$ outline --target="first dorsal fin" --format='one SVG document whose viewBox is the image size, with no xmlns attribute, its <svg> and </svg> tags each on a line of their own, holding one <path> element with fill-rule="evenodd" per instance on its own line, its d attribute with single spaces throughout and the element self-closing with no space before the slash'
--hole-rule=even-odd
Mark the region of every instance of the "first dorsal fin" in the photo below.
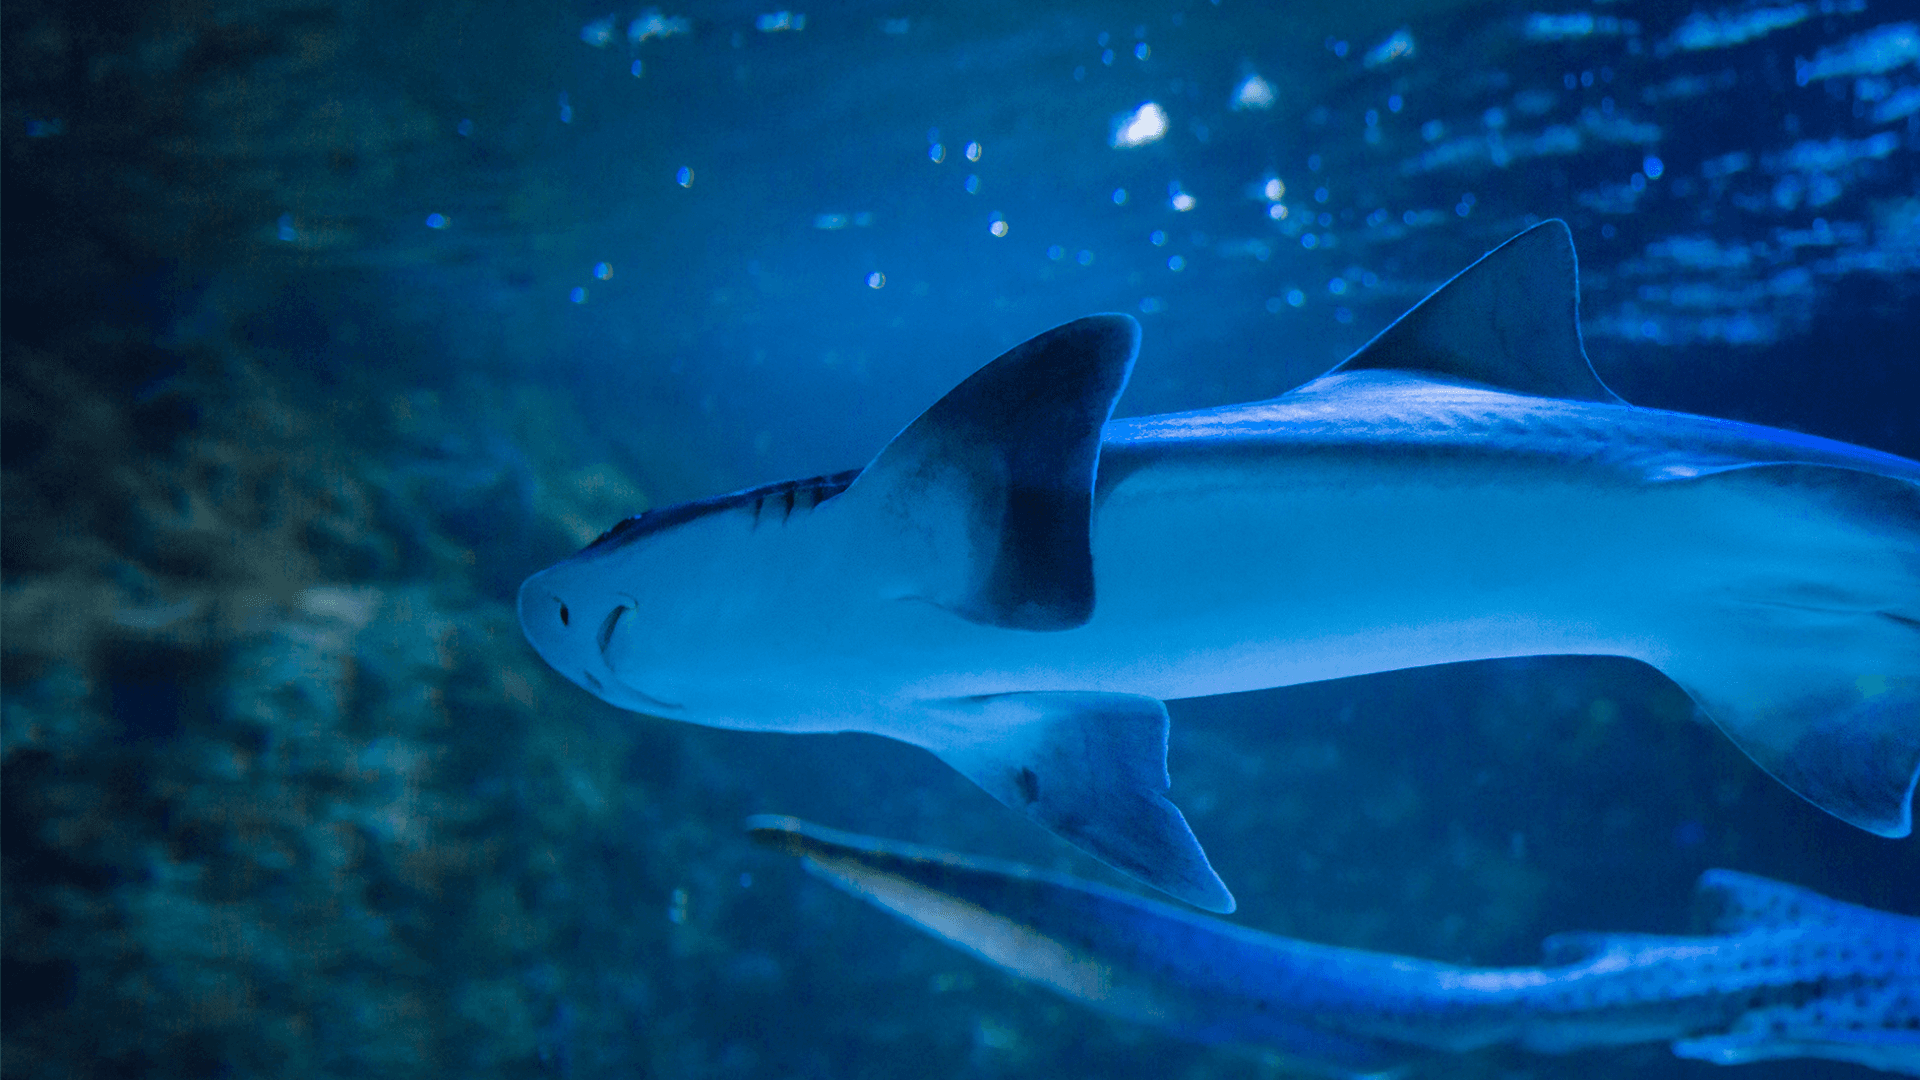
<svg viewBox="0 0 1920 1080">
<path fill-rule="evenodd" d="M 894 577 L 896 596 L 926 600 L 977 623 L 1011 629 L 1060 630 L 1081 626 L 1091 617 L 1094 601 L 1091 531 L 1093 488 L 1103 427 L 1127 381 L 1138 346 L 1139 326 L 1129 315 L 1105 314 L 1075 320 L 1025 341 L 974 373 L 901 432 L 855 480 L 844 497 L 846 505 L 880 517 L 868 531 L 891 541 L 884 553 L 875 553 Z"/>
<path fill-rule="evenodd" d="M 1801 887 L 1746 873 L 1722 869 L 1710 869 L 1702 874 L 1695 889 L 1698 918 L 1715 933 L 1728 934 L 1763 929 L 1835 924 L 1846 920 L 1850 914 L 1864 910 Z"/>
<path fill-rule="evenodd" d="M 1621 401 L 1597 376 L 1584 352 L 1578 321 L 1577 263 L 1570 232 L 1565 223 L 1554 218 L 1521 233 L 1457 274 L 1329 373 L 1383 368 L 1439 375 L 1529 395 L 1613 403 Z"/>
</svg>

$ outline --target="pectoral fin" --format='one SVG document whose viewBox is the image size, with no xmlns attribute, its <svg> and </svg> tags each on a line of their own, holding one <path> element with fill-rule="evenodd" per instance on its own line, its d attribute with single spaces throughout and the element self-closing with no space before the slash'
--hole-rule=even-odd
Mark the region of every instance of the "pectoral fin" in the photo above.
<svg viewBox="0 0 1920 1080">
<path fill-rule="evenodd" d="M 1166 768 L 1168 718 L 1163 704 L 1154 698 L 1116 694 L 1041 691 L 945 701 L 937 707 L 955 721 L 950 729 L 966 732 L 948 744 L 929 748 L 996 798 L 1113 867 L 1200 908 L 1223 913 L 1234 910 L 1234 900 L 1210 864 L 1179 809 L 1164 797 L 1170 783 Z"/>
</svg>

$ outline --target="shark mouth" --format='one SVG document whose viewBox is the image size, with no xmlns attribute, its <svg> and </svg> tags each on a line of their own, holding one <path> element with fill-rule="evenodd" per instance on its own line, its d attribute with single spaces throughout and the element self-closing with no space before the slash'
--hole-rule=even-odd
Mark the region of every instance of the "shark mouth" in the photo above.
<svg viewBox="0 0 1920 1080">
<path fill-rule="evenodd" d="M 598 650 L 604 661 L 615 628 L 623 614 L 630 609 L 626 604 L 613 608 L 603 621 L 596 634 L 596 642 Z"/>
<path fill-rule="evenodd" d="M 607 654 L 616 628 L 625 613 L 638 607 L 638 601 L 631 597 L 626 597 L 630 602 L 613 608 L 604 619 L 596 632 L 596 645 L 609 674 L 613 674 L 612 663 Z M 683 711 L 685 706 L 658 699 L 634 688 L 615 676 L 615 681 L 624 691 L 649 708 L 670 711 Z M 590 672 L 582 673 L 596 691 L 602 689 L 602 682 Z"/>
</svg>

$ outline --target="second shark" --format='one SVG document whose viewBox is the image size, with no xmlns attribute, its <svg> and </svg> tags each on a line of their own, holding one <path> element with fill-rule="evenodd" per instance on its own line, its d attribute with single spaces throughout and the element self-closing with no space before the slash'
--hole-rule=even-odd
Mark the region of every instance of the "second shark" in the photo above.
<svg viewBox="0 0 1920 1080">
<path fill-rule="evenodd" d="M 1663 1041 L 1682 1057 L 1730 1065 L 1777 1059 L 1827 1059 L 1920 1077 L 1920 920 L 1836 901 L 1812 891 L 1733 871 L 1709 870 L 1696 889 L 1708 926 L 1698 935 L 1574 933 L 1549 938 L 1543 967 L 1477 968 L 1278 937 L 1062 875 L 826 829 L 790 818 L 761 816 L 747 822 L 756 840 L 800 857 L 810 873 L 1014 974 L 1110 1015 L 1197 1042 L 1258 1047 L 1280 1054 L 1302 1068 L 1337 1076 L 1389 1076 L 1425 1055 L 1509 1044 L 1545 1054 Z"/>
</svg>

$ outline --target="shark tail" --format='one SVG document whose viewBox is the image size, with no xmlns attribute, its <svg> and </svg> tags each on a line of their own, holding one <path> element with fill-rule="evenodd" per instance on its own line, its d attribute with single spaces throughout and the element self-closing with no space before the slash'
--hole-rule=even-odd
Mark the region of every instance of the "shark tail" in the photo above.
<svg viewBox="0 0 1920 1080">
<path fill-rule="evenodd" d="M 1691 483 L 1740 484 L 1790 497 L 1810 510 L 1754 543 L 1772 557 L 1750 562 L 1739 586 L 1715 598 L 1691 646 L 1656 662 L 1750 758 L 1805 799 L 1848 822 L 1885 837 L 1904 837 L 1912 831 L 1912 801 L 1920 771 L 1920 486 L 1902 479 L 1821 466 L 1769 465 L 1723 473 Z"/>
</svg>

